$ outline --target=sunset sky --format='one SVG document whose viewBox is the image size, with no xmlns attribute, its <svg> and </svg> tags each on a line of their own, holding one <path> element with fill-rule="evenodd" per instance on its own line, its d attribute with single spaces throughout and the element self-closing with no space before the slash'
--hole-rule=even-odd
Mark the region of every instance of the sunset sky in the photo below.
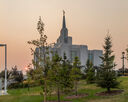
<svg viewBox="0 0 128 102">
<path fill-rule="evenodd" d="M 121 53 L 125 50 L 128 44 L 128 0 L 0 0 L 0 43 L 6 43 L 8 47 L 8 68 L 10 68 L 15 65 L 17 65 L 20 70 L 24 69 L 31 61 L 32 58 L 30 48 L 31 46 L 27 44 L 27 41 L 34 39 L 38 39 L 39 35 L 36 29 L 37 23 L 39 16 L 41 16 L 43 21 L 45 24 L 45 33 L 48 37 L 48 41 L 49 43 L 56 42 L 56 40 L 60 34 L 60 30 L 62 26 L 62 11 L 65 10 L 66 14 L 66 21 L 67 27 L 69 31 L 69 36 L 73 36 L 73 44 L 83 44 L 88 45 L 89 50 L 90 49 L 102 49 L 102 46 L 104 42 L 104 38 L 106 35 L 108 29 L 109 29 L 112 37 L 114 54 L 116 55 L 116 60 L 115 60 L 118 65 L 117 68 L 120 68 L 122 65 L 121 57 Z M 0 48 L 0 70 L 2 70 L 4 66 L 4 48 Z M 125 61 L 126 66 L 128 65 L 127 61 Z"/>
</svg>

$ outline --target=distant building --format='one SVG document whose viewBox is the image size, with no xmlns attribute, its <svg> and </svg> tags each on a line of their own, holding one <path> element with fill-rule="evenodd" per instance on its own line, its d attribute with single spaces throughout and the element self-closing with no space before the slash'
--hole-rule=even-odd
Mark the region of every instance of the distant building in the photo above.
<svg viewBox="0 0 128 102">
<path fill-rule="evenodd" d="M 90 59 L 92 62 L 94 66 L 98 66 L 102 63 L 101 62 L 100 56 L 102 56 L 103 52 L 102 50 L 88 50 L 88 46 L 86 45 L 76 45 L 72 44 L 72 37 L 70 36 L 68 36 L 68 30 L 66 26 L 65 13 L 63 10 L 63 17 L 62 30 L 61 28 L 59 39 L 58 37 L 57 41 L 52 48 L 49 49 L 54 52 L 56 51 L 59 55 L 60 56 L 63 58 L 64 53 L 65 53 L 69 61 L 70 60 L 72 63 L 73 61 L 75 56 L 78 56 L 82 66 L 85 66 L 88 59 Z M 39 52 L 39 50 L 37 47 L 36 52 Z M 34 57 L 35 61 L 37 60 L 36 57 Z"/>
</svg>

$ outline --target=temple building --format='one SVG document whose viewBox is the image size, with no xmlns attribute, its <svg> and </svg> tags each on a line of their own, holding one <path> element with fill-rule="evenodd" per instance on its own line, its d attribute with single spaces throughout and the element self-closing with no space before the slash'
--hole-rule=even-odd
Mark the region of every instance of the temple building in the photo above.
<svg viewBox="0 0 128 102">
<path fill-rule="evenodd" d="M 73 62 L 73 61 L 76 55 L 78 57 L 80 61 L 82 66 L 85 66 L 88 59 L 90 59 L 92 62 L 94 66 L 98 66 L 102 63 L 101 62 L 100 56 L 102 56 L 103 52 L 102 50 L 88 50 L 88 46 L 86 45 L 78 45 L 72 44 L 72 37 L 68 35 L 68 30 L 66 26 L 65 12 L 63 10 L 63 15 L 62 28 L 60 32 L 60 36 L 58 37 L 57 41 L 54 45 L 50 50 L 52 50 L 54 52 L 56 51 L 59 55 L 60 56 L 63 58 L 64 54 L 65 53 L 69 61 Z M 38 50 L 37 48 L 36 50 Z"/>
</svg>

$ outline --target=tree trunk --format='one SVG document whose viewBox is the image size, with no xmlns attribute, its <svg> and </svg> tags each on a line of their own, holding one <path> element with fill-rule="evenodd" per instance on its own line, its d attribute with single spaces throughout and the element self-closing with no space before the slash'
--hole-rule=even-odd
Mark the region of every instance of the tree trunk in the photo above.
<svg viewBox="0 0 128 102">
<path fill-rule="evenodd" d="M 77 97 L 77 81 L 75 81 L 75 94 Z"/>
<path fill-rule="evenodd" d="M 107 92 L 110 93 L 110 88 L 107 88 Z"/>
<path fill-rule="evenodd" d="M 28 92 L 30 90 L 29 87 L 29 83 L 28 86 Z"/>
<path fill-rule="evenodd" d="M 60 102 L 60 90 L 58 86 L 57 90 L 58 102 Z"/>
<path fill-rule="evenodd" d="M 47 102 L 47 89 L 46 78 L 44 81 L 44 102 Z"/>
</svg>

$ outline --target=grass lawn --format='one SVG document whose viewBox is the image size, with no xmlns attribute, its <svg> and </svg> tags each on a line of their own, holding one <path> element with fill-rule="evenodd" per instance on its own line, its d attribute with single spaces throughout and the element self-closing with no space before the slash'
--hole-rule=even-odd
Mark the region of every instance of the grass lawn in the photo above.
<svg viewBox="0 0 128 102">
<path fill-rule="evenodd" d="M 80 81 L 79 88 L 79 92 L 77 93 L 88 93 L 89 95 L 83 98 L 75 99 L 68 99 L 71 100 L 73 102 L 128 102 L 128 77 L 121 77 L 117 80 L 121 81 L 121 83 L 119 87 L 119 88 L 124 89 L 124 92 L 122 94 L 113 96 L 95 96 L 96 93 L 99 92 L 105 91 L 105 89 L 100 88 L 95 85 L 96 84 L 88 85 L 84 82 L 86 81 Z M 35 88 L 30 88 L 30 91 L 28 92 L 27 88 L 20 89 L 16 89 L 8 90 L 9 95 L 5 96 L 0 96 L 0 102 L 42 102 L 43 98 L 44 97 L 40 95 L 41 89 L 42 91 L 41 87 L 33 87 Z M 52 100 L 56 100 L 57 98 L 56 96 L 52 96 L 51 98 Z M 64 95 L 60 98 L 63 100 L 67 100 Z"/>
</svg>

